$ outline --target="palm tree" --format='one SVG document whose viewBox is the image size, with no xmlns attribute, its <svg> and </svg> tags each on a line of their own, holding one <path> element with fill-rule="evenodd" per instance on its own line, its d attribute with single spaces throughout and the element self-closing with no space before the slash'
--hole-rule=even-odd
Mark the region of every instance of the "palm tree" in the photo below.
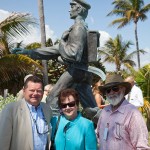
<svg viewBox="0 0 150 150">
<path fill-rule="evenodd" d="M 117 35 L 115 39 L 110 38 L 105 44 L 103 48 L 102 46 L 98 51 L 100 55 L 104 56 L 104 59 L 103 63 L 106 62 L 110 63 L 115 64 L 116 68 L 116 72 L 119 72 L 123 70 L 122 66 L 123 67 L 124 67 L 128 69 L 129 69 L 134 66 L 135 66 L 135 62 L 132 59 L 132 58 L 136 53 L 136 51 L 132 52 L 133 53 L 127 54 L 127 53 L 131 45 L 133 45 L 131 41 L 124 42 L 122 39 L 121 35 Z"/>
<path fill-rule="evenodd" d="M 36 19 L 31 16 L 30 14 L 26 13 L 11 13 L 6 19 L 1 22 L 0 23 L 0 88 L 1 86 L 0 90 L 2 91 L 4 86 L 4 88 L 10 87 L 10 85 L 12 85 L 12 86 L 20 82 L 16 80 L 18 79 L 18 78 L 29 73 L 34 73 L 38 71 L 36 70 L 40 70 L 43 68 L 39 64 L 30 58 L 24 55 L 11 55 L 10 49 L 14 48 L 14 43 L 12 43 L 13 39 L 13 38 L 17 38 L 30 33 L 30 25 L 34 26 L 37 25 Z M 14 80 L 16 81 L 12 82 L 11 83 L 11 84 L 7 84 Z M 17 45 L 21 45 L 21 43 Z"/>
<path fill-rule="evenodd" d="M 140 70 L 140 61 L 139 46 L 138 39 L 137 28 L 137 24 L 139 20 L 141 21 L 145 21 L 147 18 L 146 14 L 149 10 L 150 12 L 150 4 L 148 4 L 144 6 L 144 0 L 116 0 L 111 4 L 115 5 L 113 10 L 108 14 L 108 16 L 112 15 L 116 15 L 122 17 L 117 19 L 113 21 L 112 21 L 111 25 L 118 24 L 118 28 L 121 28 L 125 26 L 131 22 L 134 22 L 135 26 L 135 35 L 136 47 L 137 53 L 138 67 Z"/>
<path fill-rule="evenodd" d="M 41 71 L 42 70 L 42 66 L 37 62 L 28 57 L 27 57 L 23 55 L 18 55 L 10 54 L 5 56 L 0 59 L 0 85 L 7 82 L 8 81 L 14 78 L 16 78 L 20 75 L 19 74 L 23 75 L 28 74 L 37 72 L 39 70 Z"/>
<path fill-rule="evenodd" d="M 21 37 L 25 35 L 30 34 L 30 25 L 34 26 L 38 24 L 37 23 L 36 19 L 31 16 L 30 14 L 26 13 L 17 13 L 13 12 L 15 13 L 11 13 L 6 19 L 1 22 L 0 23 L 0 45 L 3 51 L 3 55 L 10 54 L 10 51 L 9 51 L 12 47 L 14 43 L 12 43 L 13 39 L 14 38 L 19 37 L 17 36 Z"/>
<path fill-rule="evenodd" d="M 148 100 L 150 103 L 150 63 L 146 65 L 139 70 L 138 71 L 136 74 L 136 80 L 141 89 L 142 89 L 144 98 Z"/>
<path fill-rule="evenodd" d="M 44 11 L 44 9 L 43 0 L 38 0 L 38 4 L 39 16 L 40 20 L 41 34 L 41 47 L 45 47 L 46 45 L 46 41 L 45 26 Z M 47 61 L 46 60 L 42 60 L 43 71 L 43 75 L 44 85 L 47 85 L 48 83 L 48 72 Z"/>
<path fill-rule="evenodd" d="M 142 90 L 144 98 L 144 106 L 140 109 L 145 117 L 146 118 L 146 122 L 148 130 L 150 131 L 150 63 L 146 65 L 136 72 L 135 78 L 137 82 L 137 83 L 140 87 Z"/>
</svg>

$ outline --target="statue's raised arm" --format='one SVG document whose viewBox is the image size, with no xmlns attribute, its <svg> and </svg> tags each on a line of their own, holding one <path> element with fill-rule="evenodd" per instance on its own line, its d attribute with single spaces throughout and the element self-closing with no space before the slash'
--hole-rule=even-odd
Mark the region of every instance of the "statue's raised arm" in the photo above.
<svg viewBox="0 0 150 150">
<path fill-rule="evenodd" d="M 36 49 L 27 50 L 29 49 L 17 48 L 15 48 L 11 50 L 12 54 L 20 54 L 27 55 L 32 58 L 35 59 L 44 60 L 48 60 L 56 58 L 60 55 L 58 49 L 59 49 L 59 45 L 55 45 L 51 47 L 38 48 Z"/>
</svg>

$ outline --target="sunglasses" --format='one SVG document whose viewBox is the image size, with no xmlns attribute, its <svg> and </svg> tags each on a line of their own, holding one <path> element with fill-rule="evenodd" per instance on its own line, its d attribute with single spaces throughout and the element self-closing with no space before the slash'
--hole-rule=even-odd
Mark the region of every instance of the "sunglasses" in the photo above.
<svg viewBox="0 0 150 150">
<path fill-rule="evenodd" d="M 113 87 L 106 89 L 106 93 L 108 94 L 112 91 L 111 90 L 115 92 L 118 92 L 120 88 L 118 87 L 120 86 L 113 86 Z"/>
<path fill-rule="evenodd" d="M 61 108 L 67 108 L 67 106 L 70 107 L 74 107 L 76 104 L 76 102 L 74 101 L 67 103 L 61 103 Z"/>
</svg>

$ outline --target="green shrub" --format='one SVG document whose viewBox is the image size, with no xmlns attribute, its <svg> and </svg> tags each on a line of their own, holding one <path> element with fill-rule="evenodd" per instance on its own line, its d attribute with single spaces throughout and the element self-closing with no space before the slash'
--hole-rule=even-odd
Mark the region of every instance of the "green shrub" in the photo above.
<svg viewBox="0 0 150 150">
<path fill-rule="evenodd" d="M 144 99 L 144 106 L 140 108 L 140 110 L 142 113 L 146 121 L 147 127 L 149 132 L 150 130 L 150 102 L 146 99 Z"/>
<path fill-rule="evenodd" d="M 16 97 L 12 96 L 14 95 L 9 95 L 5 98 L 4 99 L 1 95 L 0 98 L 0 112 L 4 107 L 5 105 L 11 102 L 15 102 L 16 101 Z"/>
</svg>

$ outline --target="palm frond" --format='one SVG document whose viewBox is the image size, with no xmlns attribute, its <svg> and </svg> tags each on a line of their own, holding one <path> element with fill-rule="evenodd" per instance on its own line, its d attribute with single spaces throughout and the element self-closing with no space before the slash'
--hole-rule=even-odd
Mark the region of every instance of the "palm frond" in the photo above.
<svg viewBox="0 0 150 150">
<path fill-rule="evenodd" d="M 30 71 L 33 70 L 31 71 L 37 70 L 42 71 L 42 66 L 40 65 L 35 61 L 28 57 L 23 55 L 18 55 L 10 54 L 5 56 L 0 59 L 0 82 L 1 84 L 6 81 L 10 81 L 8 80 L 15 78 L 17 74 L 23 73 L 25 74 L 29 73 L 26 71 Z"/>
<path fill-rule="evenodd" d="M 149 10 L 150 12 L 150 4 L 148 4 L 144 6 L 144 1 L 142 0 L 127 0 L 129 1 L 121 0 L 113 0 L 115 1 L 111 4 L 114 5 L 114 9 L 110 12 L 109 12 L 107 16 L 111 16 L 115 15 L 120 17 L 113 21 L 112 22 L 110 25 L 113 25 L 118 24 L 118 29 L 123 27 L 131 23 L 132 22 L 136 22 L 140 19 L 142 21 L 146 20 L 147 18 L 146 14 Z"/>
<path fill-rule="evenodd" d="M 132 59 L 132 58 L 134 55 L 134 53 L 130 54 L 127 54 L 128 51 L 131 45 L 132 45 L 134 44 L 130 41 L 123 41 L 122 37 L 120 36 L 122 35 L 117 35 L 116 38 L 113 39 L 111 38 L 107 41 L 106 42 L 104 46 L 105 47 L 100 47 L 98 51 L 99 55 L 101 55 L 103 59 L 103 62 L 106 62 L 115 64 L 115 65 L 117 69 L 116 71 L 120 71 L 122 68 L 120 67 L 124 67 L 128 69 L 129 69 L 134 66 L 135 66 L 135 62 Z M 136 51 L 135 55 L 137 53 Z"/>
<path fill-rule="evenodd" d="M 37 20 L 30 15 L 31 14 L 25 13 L 17 13 L 15 12 L 9 15 L 6 19 L 1 22 L 0 23 L 0 29 L 1 33 L 5 38 L 8 37 L 12 37 L 10 38 L 16 37 L 16 35 L 20 36 L 25 35 L 31 33 L 29 32 L 30 26 L 28 25 L 33 25 L 33 26 L 37 25 Z"/>
</svg>

